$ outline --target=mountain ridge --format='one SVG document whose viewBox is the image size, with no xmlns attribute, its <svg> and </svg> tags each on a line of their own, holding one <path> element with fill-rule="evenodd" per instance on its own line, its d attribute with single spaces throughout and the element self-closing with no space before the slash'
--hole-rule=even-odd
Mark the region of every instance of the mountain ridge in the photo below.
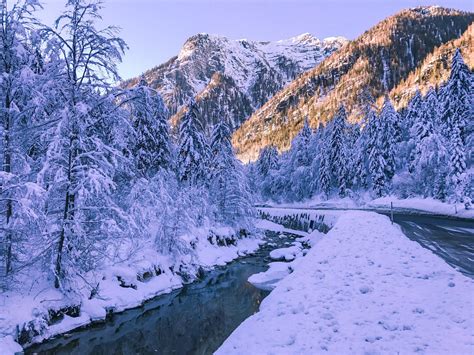
<svg viewBox="0 0 474 355">
<path fill-rule="evenodd" d="M 204 127 L 209 127 L 225 117 L 232 128 L 236 128 L 259 107 L 271 98 L 274 93 L 281 89 L 299 75 L 312 68 L 327 56 L 349 42 L 342 37 L 332 37 L 321 40 L 307 33 L 279 41 L 267 41 L 231 40 L 225 37 L 200 33 L 191 37 L 185 42 L 177 56 L 158 66 L 147 71 L 143 75 L 149 86 L 160 92 L 172 116 L 172 122 L 177 123 L 184 113 L 183 108 L 192 98 L 196 99 L 199 109 L 207 114 L 202 118 Z M 215 103 L 217 96 L 225 95 L 240 99 L 233 102 L 224 99 L 220 101 L 226 101 L 226 110 L 216 109 Z M 122 82 L 122 87 L 132 87 L 138 84 L 139 77 Z M 223 80 L 215 81 L 218 77 L 227 79 L 224 86 L 215 86 Z"/>
<path fill-rule="evenodd" d="M 308 116 L 313 127 L 330 120 L 339 105 L 344 102 L 352 120 L 358 120 L 358 114 L 362 110 L 360 98 L 364 90 L 368 88 L 373 96 L 377 98 L 392 90 L 404 80 L 422 63 L 424 59 L 438 47 L 461 36 L 474 20 L 473 13 L 433 6 L 434 7 L 420 7 L 403 10 L 383 20 L 354 40 L 322 61 L 319 65 L 298 77 L 275 95 L 249 118 L 233 135 L 233 143 L 242 161 L 254 160 L 262 147 L 275 144 L 280 150 L 287 150 L 292 139 L 302 127 L 304 118 Z"/>
</svg>

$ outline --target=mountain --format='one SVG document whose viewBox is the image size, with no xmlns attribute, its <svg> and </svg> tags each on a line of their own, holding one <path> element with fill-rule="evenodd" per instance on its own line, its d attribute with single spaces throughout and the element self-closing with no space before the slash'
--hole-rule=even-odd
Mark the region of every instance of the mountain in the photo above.
<svg viewBox="0 0 474 355">
<path fill-rule="evenodd" d="M 341 37 L 334 37 L 320 40 L 307 33 L 293 38 L 274 42 L 260 42 L 245 40 L 231 40 L 227 38 L 206 34 L 199 34 L 187 39 L 179 54 L 163 64 L 143 73 L 148 85 L 160 92 L 175 122 L 183 115 L 182 108 L 194 97 L 202 114 L 203 125 L 207 127 L 225 118 L 232 128 L 236 128 L 258 108 L 271 98 L 274 94 L 302 73 L 310 69 L 345 44 L 347 40 Z M 133 78 L 123 83 L 123 87 L 134 87 L 140 78 Z"/>
<path fill-rule="evenodd" d="M 344 104 L 352 120 L 358 120 L 362 109 L 363 93 L 369 91 L 375 99 L 393 90 L 410 77 L 423 62 L 438 47 L 462 36 L 474 19 L 474 14 L 435 6 L 430 7 L 420 7 L 404 10 L 382 21 L 353 41 L 347 44 L 324 60 L 319 65 L 300 76 L 279 92 L 248 119 L 233 135 L 233 143 L 241 159 L 246 161 L 255 159 L 262 147 L 272 144 L 283 150 L 288 148 L 292 139 L 303 125 L 304 116 L 308 116 L 313 128 L 330 120 L 339 106 Z M 469 49 L 472 53 L 472 40 Z"/>
<path fill-rule="evenodd" d="M 450 41 L 438 47 L 424 59 L 422 63 L 414 70 L 410 73 L 408 77 L 397 86 L 391 90 L 389 95 L 398 110 L 406 107 L 418 88 L 425 95 L 430 87 L 436 87 L 445 82 L 449 77 L 452 57 L 456 49 L 459 48 L 466 63 L 471 70 L 474 70 L 474 53 L 473 49 L 474 43 L 474 24 L 471 24 L 461 37 Z"/>
</svg>

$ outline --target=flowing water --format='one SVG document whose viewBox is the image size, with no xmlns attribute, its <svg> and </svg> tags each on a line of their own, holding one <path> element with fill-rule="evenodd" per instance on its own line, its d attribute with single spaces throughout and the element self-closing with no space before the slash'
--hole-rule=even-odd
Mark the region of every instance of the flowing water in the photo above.
<svg viewBox="0 0 474 355">
<path fill-rule="evenodd" d="M 210 354 L 217 349 L 238 325 L 251 315 L 258 311 L 261 302 L 269 293 L 256 288 L 247 281 L 249 275 L 267 270 L 268 255 L 271 250 L 281 247 L 293 238 L 278 238 L 275 233 L 268 232 L 266 237 L 277 243 L 274 245 L 265 245 L 254 255 L 242 258 L 227 265 L 210 271 L 201 279 L 169 294 L 159 296 L 147 302 L 143 306 L 114 315 L 104 323 L 92 325 L 80 330 L 74 331 L 26 349 L 26 354 L 95 354 Z"/>
</svg>

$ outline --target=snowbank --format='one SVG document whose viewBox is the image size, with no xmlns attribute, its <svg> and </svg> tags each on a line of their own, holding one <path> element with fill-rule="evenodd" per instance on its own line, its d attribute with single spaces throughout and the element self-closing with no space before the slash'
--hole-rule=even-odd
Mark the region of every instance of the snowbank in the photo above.
<svg viewBox="0 0 474 355">
<path fill-rule="evenodd" d="M 368 193 L 357 200 L 352 199 L 347 197 L 342 199 L 338 198 L 332 198 L 328 200 L 324 200 L 317 196 L 307 201 L 281 204 L 266 203 L 265 205 L 272 206 L 276 208 L 280 207 L 285 209 L 292 208 L 296 210 L 304 208 L 318 209 L 367 210 L 385 211 L 390 209 L 390 204 L 393 202 L 394 210 L 408 213 L 419 214 L 431 214 L 449 216 L 463 218 L 474 218 L 474 208 L 467 211 L 462 203 L 453 204 L 447 203 L 431 198 L 414 198 L 400 199 L 395 196 L 388 196 L 376 199 L 372 199 Z"/>
<path fill-rule="evenodd" d="M 297 235 L 303 237 L 307 237 L 308 233 L 304 231 L 287 228 L 281 225 L 268 220 L 261 220 L 263 219 L 256 221 L 256 227 L 262 230 L 267 230 L 275 232 L 286 233 Z M 273 212 L 273 209 L 270 210 Z"/>
<path fill-rule="evenodd" d="M 341 215 L 333 229 L 295 265 L 295 271 L 279 282 L 270 295 L 262 302 L 260 311 L 242 323 L 222 345 L 216 354 L 301 354 L 328 353 L 339 354 L 396 353 L 465 354 L 474 353 L 474 318 L 472 314 L 473 307 L 474 281 L 457 272 L 428 250 L 404 236 L 398 226 L 391 224 L 388 218 L 371 212 L 351 211 Z"/>
</svg>

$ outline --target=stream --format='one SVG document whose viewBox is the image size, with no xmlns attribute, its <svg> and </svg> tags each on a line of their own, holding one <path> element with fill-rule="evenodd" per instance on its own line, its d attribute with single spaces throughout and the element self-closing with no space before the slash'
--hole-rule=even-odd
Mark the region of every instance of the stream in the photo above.
<svg viewBox="0 0 474 355">
<path fill-rule="evenodd" d="M 265 271 L 270 260 L 268 255 L 271 250 L 283 247 L 295 237 L 289 235 L 285 238 L 278 238 L 276 233 L 266 232 L 266 238 L 274 243 L 263 245 L 256 254 L 238 259 L 222 267 L 218 267 L 206 273 L 203 278 L 171 293 L 159 296 L 147 302 L 143 306 L 113 315 L 104 322 L 91 325 L 56 337 L 25 349 L 25 354 L 97 354 L 212 354 L 237 327 L 247 318 L 258 311 L 261 302 L 269 293 L 253 286 L 246 280 L 253 274 Z"/>
</svg>

